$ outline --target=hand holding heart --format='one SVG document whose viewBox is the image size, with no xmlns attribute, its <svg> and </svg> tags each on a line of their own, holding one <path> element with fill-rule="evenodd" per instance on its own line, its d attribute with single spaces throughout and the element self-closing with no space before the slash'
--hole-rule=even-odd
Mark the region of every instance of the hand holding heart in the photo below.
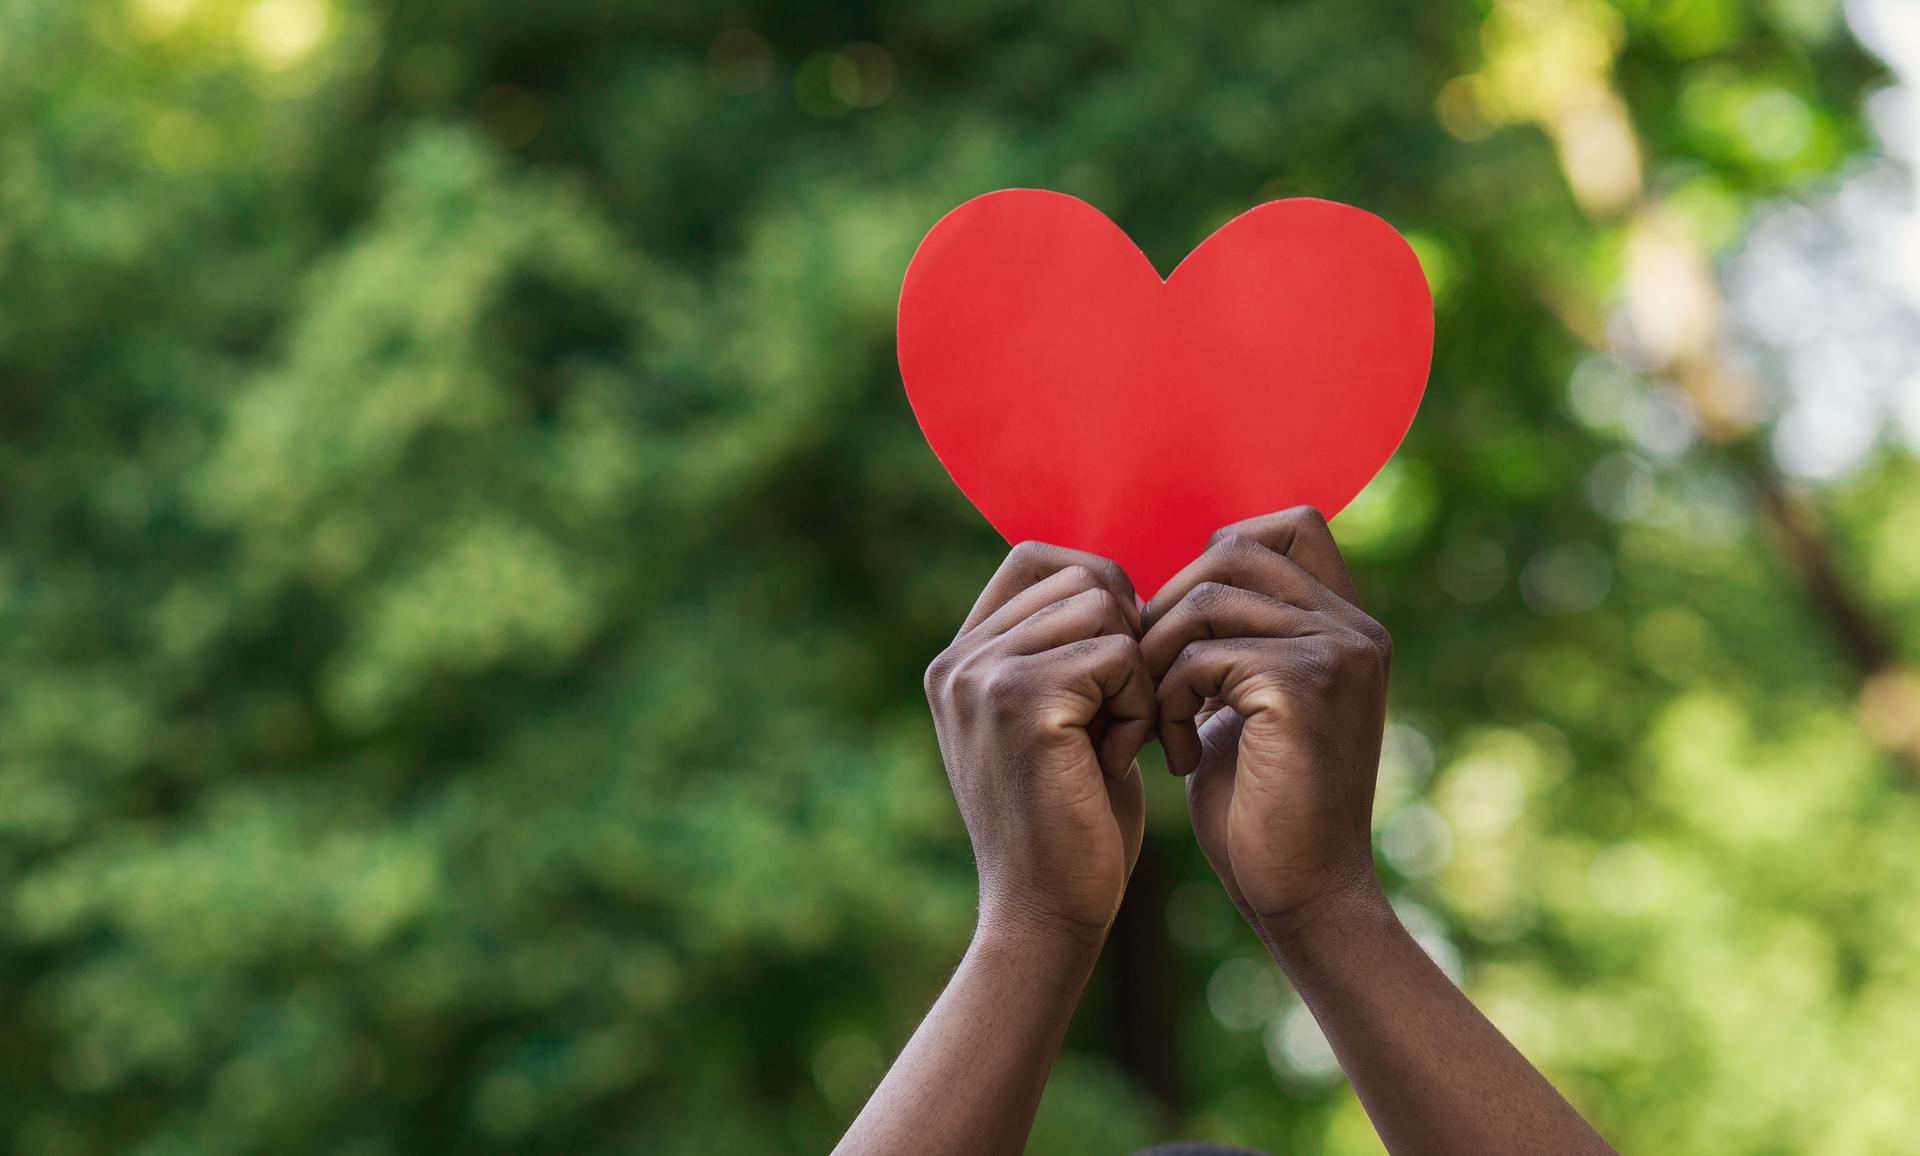
<svg viewBox="0 0 1920 1156">
<path fill-rule="evenodd" d="M 1132 587 L 1118 564 L 1095 556 L 1036 543 L 1016 546 L 986 586 L 954 641 L 928 668 L 925 683 L 944 763 L 973 847 L 981 883 L 981 927 L 986 930 L 1059 930 L 1097 941 L 1112 921 L 1139 850 L 1143 818 L 1142 782 L 1134 756 L 1152 736 L 1156 713 L 1153 685 L 1138 643 L 1139 609 Z"/>
<path fill-rule="evenodd" d="M 1141 610 L 1120 566 L 1096 556 L 1028 542 L 1014 549 L 981 596 L 955 641 L 928 669 L 927 689 L 945 762 L 980 865 L 983 925 L 1053 928 L 1097 938 L 1112 921 L 1138 852 L 1142 828 L 1142 787 L 1135 754 L 1157 731 L 1173 772 L 1187 776 L 1190 816 L 1204 852 L 1243 915 L 1266 937 L 1284 937 L 1323 905 L 1375 893 L 1368 825 L 1382 729 L 1390 645 L 1386 632 L 1358 607 L 1348 571 L 1323 518 L 1304 506 L 1226 527 Z"/>
<path fill-rule="evenodd" d="M 1364 612 L 1325 518 L 1357 493 L 1398 445 L 1423 392 L 1432 335 L 1431 299 L 1409 247 L 1379 218 L 1324 201 L 1263 204 L 1220 229 L 1164 281 L 1106 218 L 1069 196 L 1019 189 L 974 199 L 934 227 L 910 267 L 900 302 L 900 362 L 910 400 L 936 455 L 990 521 L 1016 545 L 926 679 L 942 753 L 980 867 L 980 924 L 960 968 L 837 1151 L 1018 1151 L 1140 851 L 1144 799 L 1136 752 L 1157 733 L 1173 773 L 1184 776 L 1190 816 L 1204 854 L 1326 1035 L 1385 1146 L 1395 1152 L 1613 1152 L 1465 997 L 1397 919 L 1373 870 L 1369 830 L 1392 646 L 1384 629 Z"/>
<path fill-rule="evenodd" d="M 1403 438 L 1423 394 L 1433 340 L 1432 298 L 1411 247 L 1382 219 L 1343 204 L 1305 199 L 1264 203 L 1221 227 L 1163 281 L 1127 236 L 1090 205 L 1056 192 L 1007 190 L 975 198 L 945 216 L 920 245 L 904 280 L 899 311 L 899 360 L 908 395 L 928 442 L 964 492 L 1008 539 L 1060 542 L 1016 547 L 927 679 L 943 753 L 981 867 L 983 922 L 1048 923 L 1100 934 L 1115 913 L 1141 839 L 1141 785 L 1132 757 L 1157 728 L 1172 770 L 1187 776 L 1190 813 L 1204 851 L 1243 914 L 1267 935 L 1283 935 L 1324 900 L 1374 889 L 1368 824 L 1383 721 L 1387 634 L 1363 613 L 1325 521 L 1365 487 Z M 1133 583 L 1153 598 L 1137 613 Z"/>
<path fill-rule="evenodd" d="M 1371 851 L 1371 811 L 1383 729 L 1391 642 L 1387 631 L 1360 608 L 1350 575 L 1323 517 L 1305 506 L 1224 528 L 1201 557 L 1172 578 L 1144 609 L 1141 651 L 1157 684 L 1158 729 L 1171 771 L 1186 775 L 1190 817 L 1203 851 L 1241 913 L 1264 937 L 1285 938 L 1324 904 L 1378 892 Z"/>
</svg>

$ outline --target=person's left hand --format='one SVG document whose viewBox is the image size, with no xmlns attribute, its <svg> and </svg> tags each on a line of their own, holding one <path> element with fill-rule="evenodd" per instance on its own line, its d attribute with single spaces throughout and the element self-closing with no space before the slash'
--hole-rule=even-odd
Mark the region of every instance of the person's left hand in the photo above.
<svg viewBox="0 0 1920 1156">
<path fill-rule="evenodd" d="M 1159 731 L 1170 771 L 1187 776 L 1190 816 L 1203 851 L 1247 920 L 1264 936 L 1283 936 L 1326 901 L 1384 902 L 1373 866 L 1369 823 L 1383 730 L 1390 643 L 1386 630 L 1359 608 L 1349 573 L 1323 518 L 1312 508 L 1301 507 L 1225 527 L 1204 554 L 1168 582 L 1146 606 L 1141 647 L 1158 687 Z"/>
</svg>

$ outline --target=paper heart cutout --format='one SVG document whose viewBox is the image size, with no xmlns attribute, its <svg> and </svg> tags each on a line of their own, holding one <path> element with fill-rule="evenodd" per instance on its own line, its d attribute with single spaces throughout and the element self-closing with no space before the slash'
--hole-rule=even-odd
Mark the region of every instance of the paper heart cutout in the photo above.
<svg viewBox="0 0 1920 1156">
<path fill-rule="evenodd" d="M 1379 216 L 1317 198 L 1268 202 L 1237 216 L 1205 240 L 1165 280 L 1121 229 L 1083 200 L 1042 189 L 985 193 L 952 210 L 924 237 L 905 274 L 898 315 L 898 357 L 909 400 L 930 446 L 964 493 L 1010 542 L 1037 538 L 1120 561 L 1144 598 L 1200 553 L 1216 527 L 1281 508 L 1310 503 L 1332 518 L 1368 483 L 1395 451 L 1413 420 L 1427 381 L 1433 342 L 1432 298 L 1422 270 L 1408 243 Z"/>
</svg>

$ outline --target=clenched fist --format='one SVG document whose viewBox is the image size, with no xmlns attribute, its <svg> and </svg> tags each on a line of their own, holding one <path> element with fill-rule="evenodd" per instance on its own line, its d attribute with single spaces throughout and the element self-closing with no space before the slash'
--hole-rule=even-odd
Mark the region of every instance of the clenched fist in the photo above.
<svg viewBox="0 0 1920 1156">
<path fill-rule="evenodd" d="M 1141 648 L 1158 686 L 1159 733 L 1171 771 L 1187 776 L 1190 815 L 1202 849 L 1241 912 L 1264 936 L 1285 935 L 1326 900 L 1379 897 L 1371 854 L 1370 819 L 1383 728 L 1390 644 L 1387 632 L 1359 608 L 1347 568 L 1321 515 L 1304 506 L 1225 527 L 1202 556 L 1169 581 L 1145 608 Z"/>
<path fill-rule="evenodd" d="M 1094 555 L 1027 542 L 1014 548 L 978 600 L 954 642 L 930 665 L 925 681 L 942 755 L 980 870 L 982 927 L 1031 927 L 1102 938 L 1115 915 L 1139 849 L 1143 818 L 1142 783 L 1134 755 L 1155 733 L 1154 688 L 1138 641 L 1139 617 L 1135 593 L 1119 565 Z"/>
</svg>

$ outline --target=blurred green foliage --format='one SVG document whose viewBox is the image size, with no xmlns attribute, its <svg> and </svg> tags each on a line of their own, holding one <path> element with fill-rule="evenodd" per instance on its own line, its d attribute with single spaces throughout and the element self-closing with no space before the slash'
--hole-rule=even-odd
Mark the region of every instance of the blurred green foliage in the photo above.
<svg viewBox="0 0 1920 1156">
<path fill-rule="evenodd" d="M 1920 1133 L 1920 801 L 1856 719 L 1856 680 L 1743 500 L 1739 461 L 1704 444 L 1660 457 L 1634 448 L 1630 417 L 1658 384 L 1589 350 L 1567 318 L 1616 304 L 1623 226 L 1581 199 L 1532 99 L 1597 57 L 1637 131 L 1647 175 L 1713 250 L 1736 241 L 1759 200 L 1804 189 L 1864 147 L 1858 97 L 1876 77 L 1825 0 L 1190 3 L 671 4 L 596 0 L 8 0 L 0 14 L 0 1146 L 17 1153 L 808 1152 L 827 1149 L 935 992 L 970 931 L 973 877 L 919 696 L 920 674 L 1003 549 L 925 451 L 897 386 L 890 336 L 899 277 L 917 239 L 946 208 L 990 187 L 1036 184 L 1082 195 L 1122 223 L 1164 270 L 1224 219 L 1265 197 L 1318 194 L 1371 207 L 1411 235 L 1437 287 L 1439 342 L 1428 404 L 1400 458 L 1336 527 L 1400 653 L 1379 812 L 1382 856 L 1409 915 L 1495 1018 L 1627 1151 L 1895 1153 Z M 1376 1151 L 1363 1117 L 1191 847 L 1175 785 L 1152 780 L 1150 887 L 1127 912 L 1156 981 L 1104 965 L 1054 1078 L 1033 1149 L 1092 1153 L 1195 1134 L 1296 1153 Z M 1816 498 L 1886 621 L 1920 642 L 1920 472 L 1897 454 Z M 1147 1020 L 1173 1033 L 1142 1055 L 1129 1026 Z"/>
</svg>

